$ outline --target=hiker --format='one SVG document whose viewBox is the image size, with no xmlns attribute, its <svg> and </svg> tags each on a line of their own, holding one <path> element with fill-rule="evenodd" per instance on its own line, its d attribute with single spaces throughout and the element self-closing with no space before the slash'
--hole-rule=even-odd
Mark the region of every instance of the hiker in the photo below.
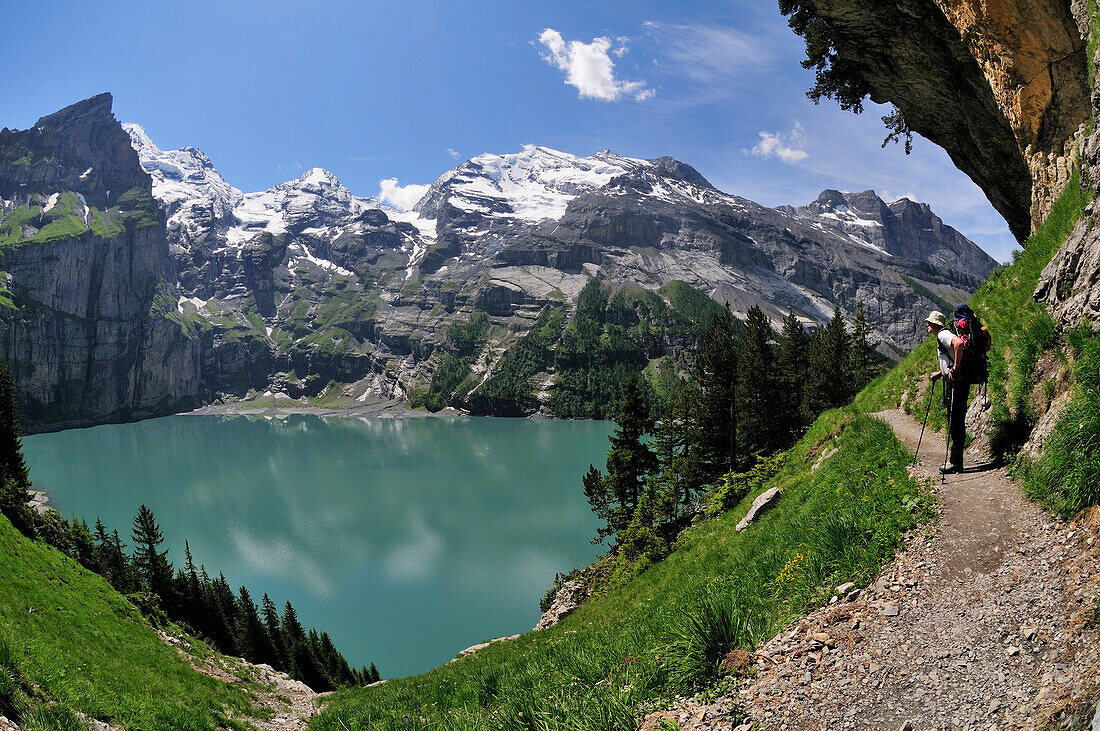
<svg viewBox="0 0 1100 731">
<path fill-rule="evenodd" d="M 942 378 L 944 383 L 943 397 L 944 405 L 948 412 L 948 428 L 950 447 L 950 456 L 948 462 L 939 468 L 943 474 L 962 472 L 965 441 L 965 418 L 970 385 L 956 372 L 955 365 L 961 362 L 964 341 L 946 328 L 946 316 L 942 312 L 932 311 L 926 319 L 928 332 L 936 337 L 940 369 L 929 374 L 933 387 L 936 380 Z"/>
</svg>

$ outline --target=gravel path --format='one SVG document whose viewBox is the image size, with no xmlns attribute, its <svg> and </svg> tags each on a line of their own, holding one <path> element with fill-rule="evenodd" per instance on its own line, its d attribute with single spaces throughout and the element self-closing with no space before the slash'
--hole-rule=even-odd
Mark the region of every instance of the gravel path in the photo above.
<svg viewBox="0 0 1100 731">
<path fill-rule="evenodd" d="M 1043 728 L 1076 711 L 1079 723 L 1091 719 L 1087 699 L 1096 697 L 1100 680 L 1100 632 L 1090 626 L 1100 589 L 1100 510 L 1069 523 L 1058 522 L 1025 498 L 1002 469 L 973 469 L 941 480 L 937 468 L 946 449 L 942 435 L 925 432 L 915 476 L 930 480 L 938 496 L 939 523 L 908 535 L 905 548 L 872 585 L 850 593 L 791 626 L 757 651 L 756 672 L 730 697 L 705 706 L 686 700 L 681 707 L 649 716 L 641 728 L 657 730 L 663 717 L 685 730 L 736 729 L 972 729 Z M 921 426 L 899 410 L 879 414 L 912 451 L 916 446 Z M 747 711 L 751 720 L 731 721 L 729 712 L 736 705 Z"/>
</svg>

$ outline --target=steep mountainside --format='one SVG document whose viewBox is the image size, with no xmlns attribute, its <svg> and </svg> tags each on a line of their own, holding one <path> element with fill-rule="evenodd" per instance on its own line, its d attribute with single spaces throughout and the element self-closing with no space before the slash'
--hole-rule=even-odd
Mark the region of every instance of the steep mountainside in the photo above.
<svg viewBox="0 0 1100 731">
<path fill-rule="evenodd" d="M 850 315 L 860 300 L 884 343 L 896 349 L 910 348 L 921 336 L 918 312 L 966 297 L 996 263 L 922 205 L 905 200 L 887 204 L 870 191 L 854 194 L 826 191 L 811 205 L 771 209 L 716 189 L 693 168 L 672 158 L 637 160 L 605 151 L 585 158 L 532 145 L 515 154 L 477 156 L 441 176 L 412 211 L 401 212 L 349 192 L 331 173 L 317 168 L 266 191 L 245 194 L 225 181 L 208 158 L 196 148 L 162 151 L 137 125 L 118 126 L 107 94 L 46 117 L 32 130 L 0 135 L 4 262 L 19 309 L 4 332 L 32 430 L 53 424 L 123 418 L 253 392 L 313 399 L 313 403 L 346 407 L 395 401 L 427 390 L 470 399 L 545 311 L 564 310 L 555 332 L 545 331 L 549 353 L 523 381 L 536 384 L 543 403 L 556 386 L 552 353 L 584 285 L 596 277 L 612 299 L 607 321 L 624 329 L 635 366 L 669 355 L 683 363 L 705 311 L 685 304 L 686 291 L 729 302 L 738 314 L 757 304 L 776 322 L 793 310 L 811 327 L 828 319 L 836 305 Z M 109 347 L 114 378 L 95 374 Z M 110 231 L 123 250 L 97 245 Z M 66 260 L 71 271 L 63 278 L 51 268 Z M 49 281 L 64 281 L 69 294 L 50 289 Z M 36 338 L 58 353 L 35 352 Z M 541 403 L 524 397 L 520 414 Z M 54 304 L 44 292 L 71 299 Z M 57 338 L 59 327 L 81 330 Z M 128 304 L 113 310 L 102 299 Z"/>
<path fill-rule="evenodd" d="M 31 429 L 138 417 L 194 406 L 199 388 L 198 344 L 183 337 L 179 325 L 165 318 L 161 308 L 167 292 L 174 289 L 163 219 L 129 140 L 111 113 L 111 96 L 104 93 L 39 120 L 32 129 L 22 131 L 0 130 L 0 245 L 7 282 L 17 309 L 0 312 L 0 357 L 12 363 L 25 421 Z"/>
</svg>

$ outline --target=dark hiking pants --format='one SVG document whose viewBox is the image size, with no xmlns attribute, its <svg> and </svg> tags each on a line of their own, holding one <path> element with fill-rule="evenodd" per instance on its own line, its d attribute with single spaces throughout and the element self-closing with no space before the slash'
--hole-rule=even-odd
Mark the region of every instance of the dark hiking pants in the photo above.
<svg viewBox="0 0 1100 731">
<path fill-rule="evenodd" d="M 945 384 L 944 393 L 944 405 L 948 412 L 948 428 L 950 440 L 950 450 L 949 463 L 961 468 L 963 464 L 963 453 L 965 445 L 965 418 L 970 387 L 970 384 L 963 382 L 957 382 L 945 377 L 943 380 Z"/>
</svg>

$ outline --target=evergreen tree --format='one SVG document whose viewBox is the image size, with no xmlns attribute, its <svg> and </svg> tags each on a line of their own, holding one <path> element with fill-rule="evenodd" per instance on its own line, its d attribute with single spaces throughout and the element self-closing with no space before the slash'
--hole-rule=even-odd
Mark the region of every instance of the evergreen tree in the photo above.
<svg viewBox="0 0 1100 731">
<path fill-rule="evenodd" d="M 651 448 L 641 440 L 652 431 L 653 425 L 647 404 L 636 373 L 630 375 L 624 385 L 616 418 L 617 428 L 609 438 L 612 445 L 606 459 L 607 473 L 605 480 L 614 508 L 611 514 L 611 526 L 616 534 L 624 529 L 631 519 L 637 506 L 648 475 L 657 468 L 657 460 Z"/>
<path fill-rule="evenodd" d="M 698 450 L 700 472 L 704 482 L 712 482 L 735 467 L 738 453 L 737 436 L 738 412 L 736 398 L 737 372 L 737 354 L 734 342 L 733 318 L 727 303 L 723 311 L 715 314 L 704 336 L 702 349 L 696 360 L 696 379 L 699 385 L 700 398 L 692 430 L 691 440 Z"/>
<path fill-rule="evenodd" d="M 271 663 L 275 669 L 286 670 L 289 666 L 281 631 L 280 618 L 275 604 L 265 592 L 262 598 L 262 616 L 266 630 L 272 641 L 276 660 Z"/>
<path fill-rule="evenodd" d="M 658 461 L 658 470 L 650 479 L 654 487 L 655 510 L 662 521 L 674 521 L 690 511 L 694 504 L 696 490 L 702 483 L 696 451 L 696 446 L 691 438 L 692 433 L 693 415 L 698 399 L 697 391 L 688 382 L 681 382 L 668 403 L 664 414 L 655 426 L 651 442 Z"/>
<path fill-rule="evenodd" d="M 275 649 L 265 627 L 260 618 L 258 609 L 245 586 L 240 586 L 236 606 L 236 615 L 234 624 L 235 634 L 235 644 L 239 653 L 251 662 L 271 664 L 275 656 Z"/>
<path fill-rule="evenodd" d="M 28 470 L 22 452 L 21 435 L 22 435 L 12 370 L 8 362 L 0 361 L 0 474 L 6 480 L 14 480 L 17 486 L 22 488 L 25 493 L 31 486 Z"/>
<path fill-rule="evenodd" d="M 853 392 L 849 368 L 850 354 L 850 338 L 845 328 L 844 319 L 837 305 L 832 318 L 827 325 L 814 333 L 810 343 L 809 406 L 810 413 L 815 416 L 826 409 L 840 406 L 849 402 Z"/>
<path fill-rule="evenodd" d="M 158 550 L 164 538 L 152 512 L 146 505 L 140 504 L 138 514 L 133 518 L 131 538 L 134 542 L 134 566 L 148 590 L 160 596 L 164 600 L 169 600 L 171 593 L 172 567 L 167 558 L 168 549 Z"/>
<path fill-rule="evenodd" d="M 210 582 L 207 594 L 207 602 L 212 608 L 212 615 L 217 623 L 214 629 L 216 642 L 225 652 L 232 653 L 237 652 L 235 631 L 237 611 L 236 597 L 224 575 L 220 572 L 217 577 Z"/>
<path fill-rule="evenodd" d="M 779 448 L 776 412 L 778 404 L 775 356 L 772 344 L 773 335 L 769 321 L 760 307 L 755 305 L 748 312 L 744 328 L 738 341 L 737 352 L 738 375 L 736 400 L 739 408 L 737 429 L 739 445 L 744 456 L 750 458 L 759 453 L 770 453 Z"/>
<path fill-rule="evenodd" d="M 614 533 L 616 507 L 613 503 L 609 485 L 604 476 L 595 466 L 590 464 L 589 470 L 582 478 L 583 491 L 588 502 L 598 518 L 603 524 L 597 528 L 597 535 L 592 543 L 599 543 Z"/>
<path fill-rule="evenodd" d="M 877 343 L 872 341 L 873 326 L 866 317 L 863 301 L 859 300 L 857 304 L 857 310 L 852 322 L 852 330 L 850 338 L 849 369 L 852 394 L 857 393 L 876 376 L 875 370 L 874 351 Z"/>
<path fill-rule="evenodd" d="M 792 311 L 784 320 L 776 368 L 778 380 L 779 400 L 778 414 L 779 418 L 778 430 L 784 446 L 791 444 L 801 435 L 803 429 L 809 422 L 806 413 L 806 380 L 809 369 L 809 339 L 801 323 Z"/>
<path fill-rule="evenodd" d="M 185 564 L 182 574 L 182 580 L 178 592 L 182 609 L 183 619 L 195 629 L 199 629 L 203 623 L 203 589 L 193 559 L 189 546 L 189 542 L 185 540 Z"/>
<path fill-rule="evenodd" d="M 126 544 L 122 543 L 118 530 L 116 528 L 103 544 L 99 545 L 100 557 L 104 570 L 104 575 L 112 586 L 122 593 L 129 593 L 134 590 L 134 582 L 131 575 L 130 563 L 125 553 Z"/>
<path fill-rule="evenodd" d="M 68 555 L 86 568 L 93 571 L 97 569 L 97 560 L 94 540 L 86 522 L 73 517 L 68 523 Z"/>
<path fill-rule="evenodd" d="M 30 483 L 29 472 L 21 451 L 21 429 L 11 368 L 8 363 L 0 361 L 0 512 L 10 520 L 15 528 L 25 535 L 33 537 L 35 533 L 36 516 L 28 506 Z"/>
</svg>

